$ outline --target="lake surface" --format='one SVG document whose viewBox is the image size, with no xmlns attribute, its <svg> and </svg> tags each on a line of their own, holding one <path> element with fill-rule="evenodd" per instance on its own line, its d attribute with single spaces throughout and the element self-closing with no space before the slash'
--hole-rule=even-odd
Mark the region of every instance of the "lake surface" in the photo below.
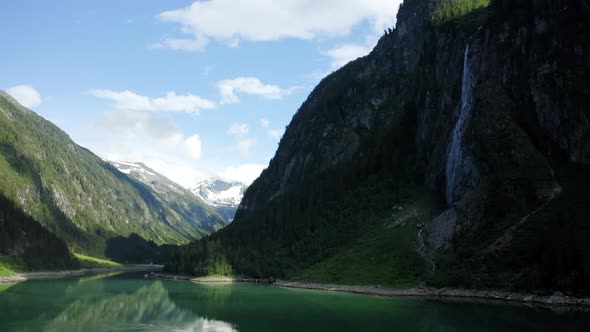
<svg viewBox="0 0 590 332">
<path fill-rule="evenodd" d="M 188 282 L 148 280 L 137 274 L 119 274 L 48 280 L 36 280 L 8 287 L 0 286 L 0 331 L 205 331 L 209 332 L 286 331 L 450 331 L 588 331 L 590 324 L 590 312 L 571 312 L 509 305 L 445 302 L 433 300 L 399 298 L 384 298 L 306 290 L 285 289 L 272 286 L 244 284 L 199 285 Z"/>
</svg>

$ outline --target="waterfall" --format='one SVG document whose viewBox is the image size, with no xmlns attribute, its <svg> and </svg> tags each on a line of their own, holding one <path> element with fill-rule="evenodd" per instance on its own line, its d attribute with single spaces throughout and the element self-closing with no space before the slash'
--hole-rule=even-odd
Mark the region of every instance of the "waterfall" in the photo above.
<svg viewBox="0 0 590 332">
<path fill-rule="evenodd" d="M 465 180 L 477 178 L 478 172 L 470 158 L 466 156 L 463 145 L 463 140 L 464 132 L 471 118 L 473 99 L 474 99 L 473 92 L 475 77 L 470 67 L 469 58 L 469 45 L 467 45 L 464 54 L 464 69 L 462 83 L 461 110 L 459 118 L 453 131 L 446 167 L 446 200 L 449 206 L 456 201 L 458 192 L 464 184 Z"/>
</svg>

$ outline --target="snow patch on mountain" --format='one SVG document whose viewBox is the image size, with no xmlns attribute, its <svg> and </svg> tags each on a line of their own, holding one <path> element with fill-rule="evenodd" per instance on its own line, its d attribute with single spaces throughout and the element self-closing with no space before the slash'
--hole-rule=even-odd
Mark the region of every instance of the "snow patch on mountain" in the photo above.
<svg viewBox="0 0 590 332">
<path fill-rule="evenodd" d="M 245 184 L 237 182 L 228 182 L 218 179 L 207 179 L 196 184 L 190 188 L 193 193 L 209 204 L 216 207 L 237 207 L 240 203 L 247 187 Z"/>
</svg>

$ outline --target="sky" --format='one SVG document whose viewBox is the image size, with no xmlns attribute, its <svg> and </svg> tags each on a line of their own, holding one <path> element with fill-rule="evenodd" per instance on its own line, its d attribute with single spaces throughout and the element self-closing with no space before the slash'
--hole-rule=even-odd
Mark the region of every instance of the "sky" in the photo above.
<svg viewBox="0 0 590 332">
<path fill-rule="evenodd" d="M 352 60 L 369 53 L 385 29 L 394 26 L 396 13 L 401 0 L 227 0 L 189 1 L 185 0 L 13 0 L 0 3 L 0 37 L 2 41 L 0 56 L 0 89 L 7 91 L 20 102 L 60 127 L 77 143 L 91 150 L 103 159 L 142 162 L 187 188 L 206 178 L 214 177 L 250 184 L 269 163 L 290 120 L 321 78 Z"/>
</svg>

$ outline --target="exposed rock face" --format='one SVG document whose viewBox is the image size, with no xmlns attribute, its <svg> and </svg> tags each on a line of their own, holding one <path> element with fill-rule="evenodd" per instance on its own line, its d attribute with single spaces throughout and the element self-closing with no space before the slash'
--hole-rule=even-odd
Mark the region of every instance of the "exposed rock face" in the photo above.
<svg viewBox="0 0 590 332">
<path fill-rule="evenodd" d="M 425 254 L 433 258 L 439 253 L 458 253 L 465 249 L 471 255 L 490 254 L 490 260 L 498 260 L 506 249 L 527 251 L 517 245 L 515 234 L 527 239 L 527 232 L 542 231 L 534 222 L 557 224 L 569 205 L 578 199 L 572 188 L 580 186 L 567 170 L 574 167 L 586 178 L 590 161 L 590 39 L 587 1 L 493 1 L 491 8 L 481 8 L 437 25 L 429 19 L 437 5 L 452 2 L 444 0 L 406 1 L 399 11 L 396 30 L 382 37 L 372 53 L 347 65 L 323 80 L 293 118 L 268 169 L 248 189 L 236 216 L 235 225 L 253 215 L 260 219 L 281 216 L 281 206 L 273 208 L 274 214 L 266 213 L 269 202 L 276 202 L 294 192 L 305 192 L 305 186 L 326 174 L 344 169 L 362 169 L 369 175 L 387 180 L 390 175 L 368 171 L 363 163 L 370 151 L 377 146 L 384 146 L 396 151 L 393 162 L 401 171 L 394 174 L 419 179 L 427 192 L 438 197 L 440 215 L 425 221 L 419 231 L 426 247 Z M 399 146 L 392 146 L 385 133 L 408 132 L 409 140 L 394 140 Z M 408 167 L 404 160 L 416 161 Z M 535 241 L 535 249 L 544 249 Z"/>
<path fill-rule="evenodd" d="M 398 114 L 397 110 L 389 104 L 408 87 L 401 84 L 391 85 L 382 83 L 390 82 L 393 77 L 406 76 L 416 70 L 420 58 L 414 55 L 420 52 L 426 37 L 422 32 L 427 27 L 427 16 L 432 6 L 431 1 L 423 1 L 405 6 L 398 14 L 398 27 L 391 33 L 382 38 L 371 55 L 352 63 L 324 79 L 297 112 L 282 139 L 278 151 L 268 167 L 261 176 L 248 190 L 238 210 L 237 215 L 251 211 L 263 205 L 273 198 L 284 193 L 303 179 L 347 163 L 358 156 L 362 140 L 390 126 Z"/>
<path fill-rule="evenodd" d="M 535 200 L 532 207 L 542 205 L 560 192 L 550 163 L 561 154 L 572 162 L 589 164 L 590 125 L 588 109 L 590 95 L 588 51 L 589 37 L 581 32 L 588 25 L 588 21 L 579 17 L 570 3 L 557 1 L 544 4 L 539 1 L 530 3 L 532 12 L 515 17 L 500 24 L 488 24 L 471 37 L 470 47 L 480 49 L 473 57 L 473 69 L 467 61 L 464 70 L 473 70 L 478 81 L 470 95 L 475 95 L 471 128 L 463 139 L 475 149 L 475 168 L 483 170 L 482 178 L 500 177 L 500 182 L 512 181 L 516 178 L 526 182 L 532 187 L 522 194 Z M 441 216 L 429 224 L 431 250 L 436 251 L 446 249 L 439 239 L 448 231 Z M 447 174 L 447 200 L 449 204 L 461 199 L 463 195 L 448 196 L 455 177 Z M 456 173 L 473 179 L 473 168 L 469 165 Z M 473 221 L 459 219 L 458 224 L 471 224 L 476 227 L 484 216 Z M 447 158 L 447 167 L 454 164 L 453 158 Z M 558 16 L 551 10 L 557 10 L 563 14 Z M 581 33 L 575 35 L 570 33 L 577 30 Z M 464 88 L 462 98 L 466 97 Z"/>
</svg>

